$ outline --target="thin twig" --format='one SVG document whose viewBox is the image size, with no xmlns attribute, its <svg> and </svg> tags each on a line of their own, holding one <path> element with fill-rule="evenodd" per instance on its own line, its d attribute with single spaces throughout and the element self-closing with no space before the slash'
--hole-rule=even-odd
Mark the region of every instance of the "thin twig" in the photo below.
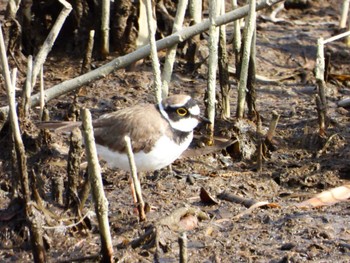
<svg viewBox="0 0 350 263">
<path fill-rule="evenodd" d="M 322 38 L 319 38 L 317 42 L 317 53 L 315 73 L 316 77 L 316 81 L 318 89 L 318 93 L 316 96 L 316 103 L 318 115 L 319 125 L 319 133 L 321 136 L 325 135 L 326 131 L 327 112 L 327 108 L 326 91 L 325 93 L 326 85 L 324 80 L 325 72 L 325 68 L 324 47 L 324 43 L 325 43 Z"/>
<path fill-rule="evenodd" d="M 228 64 L 228 58 L 226 44 L 226 27 L 227 26 L 224 25 L 220 26 L 219 41 L 219 78 L 221 93 L 221 102 L 222 112 L 221 117 L 224 119 L 229 119 L 230 117 L 230 93 L 229 95 L 230 89 L 229 77 Z M 221 6 L 220 15 L 224 14 L 225 12 L 225 0 L 220 0 L 221 2 Z"/>
<path fill-rule="evenodd" d="M 249 119 L 253 121 L 255 120 L 258 114 L 257 110 L 256 109 L 256 91 L 255 87 L 256 81 L 256 29 L 254 28 L 252 39 L 250 55 L 248 70 L 247 84 L 246 103 L 247 101 L 248 113 Z"/>
<path fill-rule="evenodd" d="M 33 59 L 31 55 L 29 55 L 27 61 L 27 72 L 25 86 L 23 97 L 22 104 L 24 115 L 24 117 L 28 117 L 29 115 L 31 103 L 31 96 L 32 88 L 31 83 L 32 79 L 33 61 Z"/>
<path fill-rule="evenodd" d="M 346 27 L 348 14 L 349 10 L 349 8 L 350 0 L 344 0 L 343 3 L 341 11 L 341 18 L 339 24 L 339 28 L 341 29 Z"/>
<path fill-rule="evenodd" d="M 274 137 L 275 132 L 280 116 L 276 111 L 272 111 L 272 118 L 270 124 L 269 129 L 266 136 L 266 140 L 271 143 L 272 141 L 273 135 Z"/>
<path fill-rule="evenodd" d="M 119 57 L 100 67 L 76 78 L 65 81 L 46 90 L 46 100 L 47 102 L 53 99 L 70 92 L 96 79 L 104 77 L 115 70 L 123 68 L 150 55 L 150 46 L 146 45 L 127 55 Z M 182 42 L 198 34 L 205 32 L 210 26 L 210 21 L 207 19 L 202 22 L 186 28 L 184 28 L 176 33 L 162 39 L 156 42 L 157 46 L 157 50 L 161 50 L 173 46 L 174 44 Z M 221 16 L 218 16 L 215 20 L 215 24 L 219 26 L 236 20 L 242 18 L 247 15 L 249 7 L 247 5 L 240 8 L 238 8 Z M 283 0 L 263 0 L 257 5 L 256 9 L 257 11 L 273 5 Z M 32 103 L 32 107 L 38 106 L 40 94 L 36 94 L 31 97 Z M 0 113 L 6 118 L 8 111 L 8 106 L 0 108 Z M 0 129 L 2 128 L 3 122 L 0 122 Z"/>
<path fill-rule="evenodd" d="M 326 132 L 326 111 L 324 106 L 321 100 L 319 95 L 317 93 L 315 96 L 315 100 L 317 108 L 318 117 L 319 127 L 319 132 L 320 136 L 324 136 Z"/>
<path fill-rule="evenodd" d="M 21 0 L 9 0 L 6 8 L 5 19 L 9 21 L 9 20 L 17 18 L 16 17 L 16 15 L 21 3 Z M 5 1 L 4 3 L 6 3 Z"/>
<path fill-rule="evenodd" d="M 316 64 L 315 73 L 316 79 L 321 80 L 319 81 L 324 81 L 325 62 L 324 55 L 324 42 L 323 38 L 319 38 L 317 41 L 317 51 Z"/>
<path fill-rule="evenodd" d="M 261 135 L 262 129 L 262 122 L 261 118 L 259 114 L 257 114 L 257 121 L 256 136 L 258 143 L 257 161 L 257 171 L 260 172 L 262 171 L 263 167 L 263 157 L 264 155 L 263 150 L 263 146 L 262 133 Z"/>
<path fill-rule="evenodd" d="M 199 66 L 196 66 L 196 59 L 200 44 L 200 36 L 199 34 L 192 37 L 187 41 L 188 43 L 188 48 L 186 52 L 186 66 L 189 70 L 190 71 L 194 71 Z M 191 20 L 194 25 L 199 24 L 202 20 L 202 0 L 190 0 L 188 6 L 189 11 Z"/>
<path fill-rule="evenodd" d="M 346 32 L 336 35 L 327 39 L 323 40 L 323 44 L 326 44 L 337 40 L 348 36 L 350 35 L 350 31 L 346 31 Z"/>
<path fill-rule="evenodd" d="M 110 20 L 110 0 L 102 0 L 101 3 L 102 1 L 101 28 L 102 40 L 101 49 L 101 53 L 103 58 L 105 58 L 109 53 L 109 34 L 110 26 L 109 28 Z"/>
<path fill-rule="evenodd" d="M 0 27 L 0 59 L 2 74 L 5 80 L 5 84 L 7 92 L 8 98 L 9 108 L 10 122 L 16 146 L 17 156 L 19 159 L 18 164 L 21 175 L 22 191 L 26 204 L 29 203 L 30 199 L 29 184 L 26 160 L 25 150 L 21 136 L 20 127 L 19 129 L 18 119 L 16 111 L 15 92 L 16 74 L 17 70 L 14 70 L 12 75 L 13 79 L 11 79 L 6 52 L 6 51 L 1 25 Z"/>
<path fill-rule="evenodd" d="M 241 37 L 240 20 L 238 19 L 234 21 L 234 25 L 233 41 L 233 45 L 235 57 L 235 65 L 237 69 L 239 64 L 240 59 L 241 43 Z M 234 10 L 238 8 L 237 0 L 232 0 L 232 7 Z"/>
<path fill-rule="evenodd" d="M 13 69 L 12 78 L 11 80 L 10 74 L 4 41 L 3 34 L 0 25 L 0 40 L 1 66 L 5 80 L 5 84 L 8 98 L 11 128 L 15 144 L 15 148 L 18 162 L 17 163 L 22 185 L 22 193 L 24 198 L 26 218 L 28 221 L 30 228 L 30 237 L 32 245 L 32 251 L 35 262 L 46 262 L 46 256 L 43 244 L 41 224 L 38 222 L 36 214 L 32 205 L 31 204 L 27 166 L 27 159 L 19 125 L 18 118 L 16 111 L 15 90 L 15 86 L 17 73 L 17 69 Z"/>
<path fill-rule="evenodd" d="M 190 0 L 189 5 L 189 7 L 190 15 L 193 20 L 194 24 L 197 24 L 201 22 L 202 20 L 202 0 Z"/>
<path fill-rule="evenodd" d="M 88 44 L 87 45 L 84 59 L 82 64 L 82 68 L 81 72 L 84 73 L 89 72 L 91 69 L 91 61 L 93 49 L 94 43 L 95 30 L 91 30 L 89 34 Z"/>
<path fill-rule="evenodd" d="M 182 263 L 187 263 L 188 261 L 187 243 L 187 237 L 186 232 L 182 232 L 184 233 L 181 233 L 178 239 L 179 247 L 179 254 L 180 258 L 179 262 Z"/>
<path fill-rule="evenodd" d="M 39 72 L 47 57 L 65 21 L 72 9 L 72 7 L 67 1 L 63 0 L 59 0 L 60 2 L 63 6 L 63 8 L 56 20 L 52 28 L 43 44 L 35 58 L 33 66 L 32 85 L 32 89 L 35 85 L 37 76 L 38 76 Z"/>
<path fill-rule="evenodd" d="M 237 118 L 243 118 L 244 114 L 244 110 L 246 99 L 246 94 L 248 74 L 249 65 L 249 61 L 253 36 L 255 30 L 256 18 L 256 0 L 250 0 L 249 11 L 248 17 L 246 23 L 245 31 L 244 36 L 244 42 L 242 58 L 241 62 L 240 77 L 238 88 L 237 116 Z"/>
<path fill-rule="evenodd" d="M 156 94 L 157 103 L 159 103 L 162 99 L 162 87 L 161 78 L 160 65 L 157 52 L 157 48 L 156 44 L 155 35 L 156 24 L 152 22 L 156 19 L 154 17 L 155 15 L 153 11 L 152 0 L 146 0 L 146 9 L 148 25 L 148 29 L 150 46 L 151 50 L 150 49 L 152 65 L 154 81 L 154 86 Z"/>
<path fill-rule="evenodd" d="M 45 105 L 45 97 L 44 80 L 44 76 L 43 67 L 42 65 L 40 72 L 40 116 L 40 120 L 43 120 L 43 113 Z"/>
<path fill-rule="evenodd" d="M 209 1 L 209 19 L 211 24 L 209 30 L 209 38 L 208 42 L 209 52 L 208 78 L 207 99 L 207 109 L 208 119 L 210 120 L 209 129 L 209 145 L 212 145 L 214 140 L 213 138 L 214 134 L 215 116 L 216 94 L 216 74 L 218 63 L 218 50 L 219 30 L 215 23 L 215 19 L 220 11 L 220 2 L 214 1 Z"/>
<path fill-rule="evenodd" d="M 162 75 L 162 98 L 164 98 L 168 96 L 169 90 L 169 84 L 171 80 L 172 70 L 173 72 L 173 66 L 175 59 L 177 47 L 177 43 L 175 45 L 168 49 L 167 52 L 163 70 Z M 182 26 L 184 20 L 187 4 L 188 6 L 188 0 L 180 0 L 177 6 L 177 10 L 174 22 L 172 33 L 173 34 L 180 30 Z"/>
<path fill-rule="evenodd" d="M 67 167 L 67 172 L 68 182 L 67 191 L 66 208 L 73 208 L 75 212 L 79 211 L 78 206 L 79 205 L 77 187 L 78 189 L 79 174 L 81 161 L 82 145 L 82 136 L 80 128 L 74 128 L 70 135 L 70 144 L 68 156 Z"/>
<path fill-rule="evenodd" d="M 88 166 L 89 180 L 91 185 L 93 198 L 95 205 L 95 209 L 99 225 L 100 231 L 101 244 L 102 262 L 113 262 L 113 248 L 110 230 L 109 226 L 108 213 L 108 202 L 106 198 L 104 193 L 102 180 L 101 173 L 101 169 L 98 160 L 94 137 L 93 133 L 93 129 L 91 115 L 90 111 L 87 109 L 82 109 L 82 115 L 84 139 L 86 146 L 85 148 L 88 161 Z"/>
</svg>

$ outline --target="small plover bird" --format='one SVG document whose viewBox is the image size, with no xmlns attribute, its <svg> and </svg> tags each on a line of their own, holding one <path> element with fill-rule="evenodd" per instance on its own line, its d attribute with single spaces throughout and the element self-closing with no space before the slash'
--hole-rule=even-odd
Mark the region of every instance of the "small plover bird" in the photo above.
<svg viewBox="0 0 350 263">
<path fill-rule="evenodd" d="M 118 168 L 126 171 L 130 171 L 126 145 L 124 140 L 125 134 L 129 136 L 131 140 L 137 171 L 141 172 L 158 170 L 169 165 L 179 157 L 189 146 L 193 138 L 193 130 L 201 121 L 210 122 L 200 115 L 200 109 L 197 102 L 188 95 L 173 95 L 164 99 L 158 104 L 140 104 L 103 115 L 98 119 L 93 121 L 94 133 L 96 146 L 99 157 L 105 161 L 110 168 Z M 80 122 L 45 122 L 38 124 L 39 128 L 52 128 L 58 130 L 70 130 L 75 127 L 80 126 Z"/>
</svg>

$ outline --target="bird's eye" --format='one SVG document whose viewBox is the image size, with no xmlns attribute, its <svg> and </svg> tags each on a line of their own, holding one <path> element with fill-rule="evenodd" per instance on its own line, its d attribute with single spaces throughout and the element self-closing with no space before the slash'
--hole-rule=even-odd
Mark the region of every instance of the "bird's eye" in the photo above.
<svg viewBox="0 0 350 263">
<path fill-rule="evenodd" d="M 185 116 L 186 115 L 188 111 L 184 108 L 178 108 L 176 111 L 179 116 Z"/>
</svg>

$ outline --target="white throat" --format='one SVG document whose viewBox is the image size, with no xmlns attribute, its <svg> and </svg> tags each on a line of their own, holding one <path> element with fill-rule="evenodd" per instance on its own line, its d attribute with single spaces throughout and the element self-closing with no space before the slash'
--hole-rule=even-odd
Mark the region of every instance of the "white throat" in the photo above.
<svg viewBox="0 0 350 263">
<path fill-rule="evenodd" d="M 173 129 L 183 132 L 192 132 L 194 128 L 198 125 L 198 121 L 196 118 L 190 117 L 191 118 L 181 119 L 177 121 L 168 120 Z"/>
</svg>

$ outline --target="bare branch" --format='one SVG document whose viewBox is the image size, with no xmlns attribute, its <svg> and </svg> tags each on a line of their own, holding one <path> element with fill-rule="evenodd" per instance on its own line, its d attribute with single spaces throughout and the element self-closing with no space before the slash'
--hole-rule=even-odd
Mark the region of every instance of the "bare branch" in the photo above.
<svg viewBox="0 0 350 263">
<path fill-rule="evenodd" d="M 49 101 L 62 95 L 72 91 L 92 81 L 105 76 L 114 71 L 125 67 L 150 55 L 150 46 L 148 45 L 138 49 L 132 53 L 117 58 L 99 68 L 77 77 L 63 82 L 46 90 L 46 101 Z M 177 43 L 184 41 L 196 35 L 204 32 L 209 29 L 210 23 L 208 19 L 202 22 L 187 28 L 182 29 L 176 33 L 169 36 L 156 42 L 158 51 L 172 46 Z M 214 23 L 218 26 L 228 23 L 246 16 L 248 12 L 248 4 L 246 6 L 236 9 L 216 18 Z M 257 5 L 256 10 L 260 10 L 282 1 L 283 0 L 262 0 Z M 40 94 L 36 94 L 31 97 L 32 103 L 32 107 L 39 106 Z M 5 120 L 8 112 L 8 106 L 0 108 L 0 113 Z M 0 123 L 0 129 L 4 124 Z"/>
<path fill-rule="evenodd" d="M 86 147 L 85 147 L 88 160 L 88 168 L 89 180 L 91 185 L 93 198 L 95 205 L 95 209 L 99 225 L 100 236 L 101 240 L 101 244 L 102 262 L 113 262 L 113 249 L 108 217 L 108 202 L 105 196 L 100 170 L 101 170 L 98 160 L 97 153 L 93 131 L 91 113 L 87 108 L 82 110 L 83 131 Z"/>
<path fill-rule="evenodd" d="M 34 87 L 36 82 L 36 79 L 40 71 L 40 70 L 46 59 L 48 54 L 50 51 L 63 25 L 65 21 L 72 9 L 72 7 L 69 3 L 64 0 L 59 0 L 63 6 L 64 6 L 51 30 L 41 48 L 34 60 L 32 78 L 32 87 Z"/>
<path fill-rule="evenodd" d="M 151 57 L 153 73 L 154 81 L 154 87 L 156 94 L 157 101 L 158 103 L 162 100 L 161 79 L 160 65 L 157 52 L 157 47 L 155 37 L 155 31 L 156 27 L 153 22 L 155 18 L 154 17 L 155 15 L 153 11 L 152 0 L 146 0 L 146 11 L 147 15 L 148 29 L 150 48 Z"/>
</svg>

